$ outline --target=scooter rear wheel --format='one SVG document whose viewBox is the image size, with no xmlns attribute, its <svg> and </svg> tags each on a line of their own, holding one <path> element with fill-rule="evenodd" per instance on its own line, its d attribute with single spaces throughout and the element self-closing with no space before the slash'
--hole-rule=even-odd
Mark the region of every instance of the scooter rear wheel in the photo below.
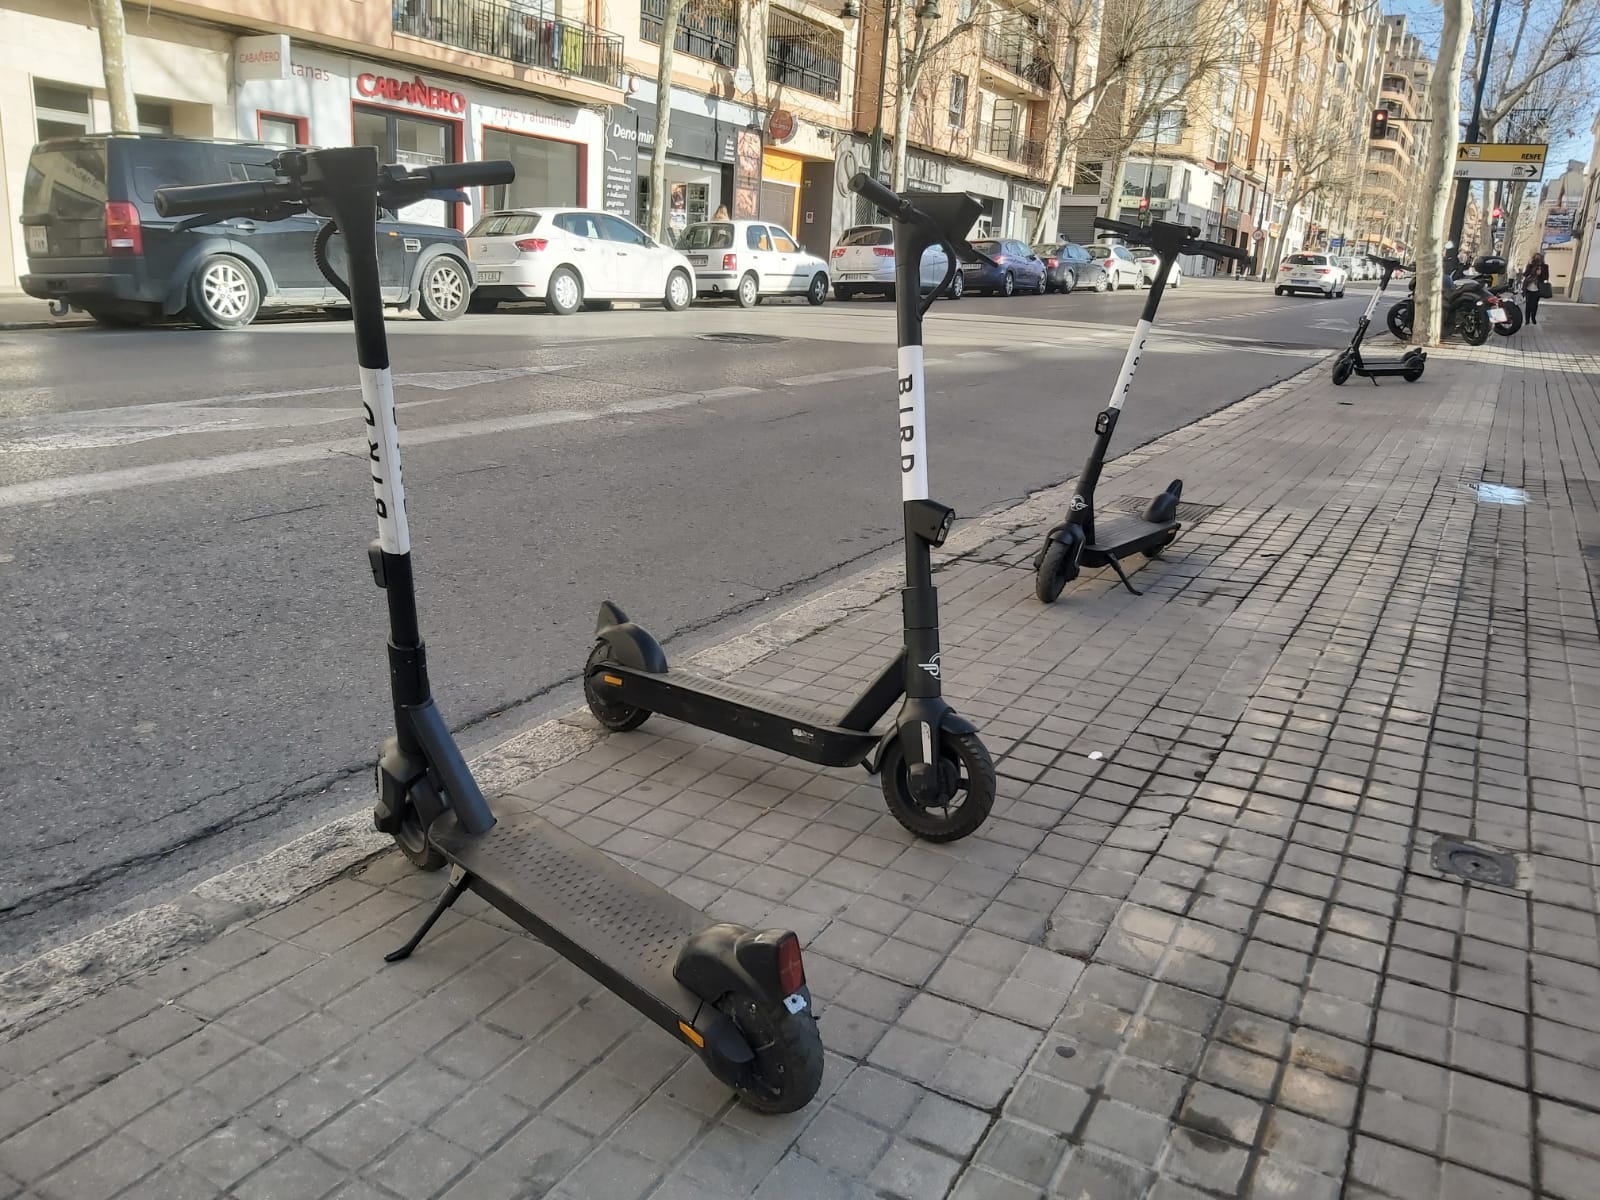
<svg viewBox="0 0 1600 1200">
<path fill-rule="evenodd" d="M 1036 569 L 1036 596 L 1043 603 L 1052 603 L 1059 597 L 1067 582 L 1076 577 L 1077 572 L 1071 560 L 1070 546 L 1052 538 L 1045 548 Z"/>
<path fill-rule="evenodd" d="M 1335 386 L 1341 386 L 1349 380 L 1353 370 L 1353 366 L 1347 354 L 1341 354 L 1334 363 L 1332 371 L 1332 381 Z"/>
<path fill-rule="evenodd" d="M 399 827 L 392 835 L 396 845 L 413 866 L 423 871 L 432 872 L 442 869 L 446 864 L 446 859 L 428 840 L 426 832 L 422 827 L 415 809 L 408 804 L 401 815 Z"/>
<path fill-rule="evenodd" d="M 652 715 L 650 711 L 611 700 L 602 695 L 592 682 L 592 675 L 595 668 L 609 659 L 608 648 L 604 643 L 597 643 L 586 660 L 584 671 L 584 692 L 587 704 L 595 718 L 606 728 L 614 732 L 626 732 L 639 727 Z"/>
<path fill-rule="evenodd" d="M 794 1015 L 780 1007 L 775 1011 L 765 1003 L 745 994 L 728 994 L 714 1006 L 738 1027 L 756 1056 L 741 1067 L 739 1077 L 724 1079 L 746 1106 L 766 1114 L 790 1113 L 802 1108 L 818 1093 L 824 1069 L 823 1049 L 816 1020 L 809 1010 Z"/>
<path fill-rule="evenodd" d="M 1407 382 L 1414 382 L 1422 377 L 1424 370 L 1423 365 L 1416 365 L 1407 370 L 1402 374 L 1402 378 Z"/>
<path fill-rule="evenodd" d="M 939 747 L 940 805 L 925 805 L 915 799 L 910 791 L 909 772 L 898 737 L 890 740 L 879 766 L 881 788 L 891 813 L 910 832 L 933 843 L 955 841 L 976 831 L 990 813 L 996 792 L 996 773 L 986 748 L 976 734 L 956 734 L 941 729 Z"/>
</svg>

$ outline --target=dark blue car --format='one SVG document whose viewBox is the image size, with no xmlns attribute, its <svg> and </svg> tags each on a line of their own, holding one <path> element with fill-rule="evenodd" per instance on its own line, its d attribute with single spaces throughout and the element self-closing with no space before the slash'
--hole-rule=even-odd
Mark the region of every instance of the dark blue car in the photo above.
<svg viewBox="0 0 1600 1200">
<path fill-rule="evenodd" d="M 1010 296 L 1018 292 L 1041 294 L 1045 293 L 1047 267 L 1028 245 L 1016 239 L 984 239 L 971 242 L 977 251 L 991 262 L 963 263 L 965 290 Z"/>
</svg>

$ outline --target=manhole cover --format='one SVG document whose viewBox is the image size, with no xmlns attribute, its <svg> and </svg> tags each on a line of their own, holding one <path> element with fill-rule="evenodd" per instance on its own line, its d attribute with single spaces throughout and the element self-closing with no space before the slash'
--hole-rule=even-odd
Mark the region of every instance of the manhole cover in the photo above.
<svg viewBox="0 0 1600 1200">
<path fill-rule="evenodd" d="M 1180 501 L 1177 506 L 1176 515 L 1180 521 L 1188 523 L 1198 522 L 1216 510 L 1220 506 Z M 1110 501 L 1107 506 L 1110 510 L 1138 515 L 1143 513 L 1148 507 L 1151 501 L 1151 497 L 1126 497 Z"/>
<path fill-rule="evenodd" d="M 740 344 L 776 344 L 786 341 L 784 337 L 772 335 L 737 332 L 720 332 L 698 335 L 699 339 L 717 342 Z"/>
<path fill-rule="evenodd" d="M 1458 876 L 1473 882 L 1514 888 L 1516 880 L 1516 867 L 1514 858 L 1509 854 L 1443 837 L 1435 839 L 1431 854 L 1431 860 L 1434 867 L 1444 873 Z"/>
</svg>

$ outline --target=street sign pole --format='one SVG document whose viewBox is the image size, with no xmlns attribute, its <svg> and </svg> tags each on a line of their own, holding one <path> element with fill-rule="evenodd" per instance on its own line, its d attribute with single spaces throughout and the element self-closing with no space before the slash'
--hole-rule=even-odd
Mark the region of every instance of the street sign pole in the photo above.
<svg viewBox="0 0 1600 1200">
<path fill-rule="evenodd" d="M 1476 84 L 1472 114 L 1464 141 L 1468 143 L 1477 143 L 1481 135 L 1481 114 L 1488 73 L 1491 64 L 1494 39 L 1501 8 L 1501 0 L 1494 0 L 1480 57 L 1481 66 Z M 1458 254 L 1472 183 L 1458 176 L 1454 203 L 1447 240 L 1454 244 Z"/>
</svg>

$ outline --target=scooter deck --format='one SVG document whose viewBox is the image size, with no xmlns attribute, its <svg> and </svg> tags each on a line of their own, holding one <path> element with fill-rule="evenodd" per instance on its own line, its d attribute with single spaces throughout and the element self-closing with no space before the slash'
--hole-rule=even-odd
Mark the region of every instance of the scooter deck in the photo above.
<svg viewBox="0 0 1600 1200">
<path fill-rule="evenodd" d="M 532 934 L 676 1036 L 680 1020 L 693 1024 L 702 1001 L 674 978 L 674 967 L 687 940 L 711 924 L 705 914 L 534 814 L 503 818 L 483 835 L 471 835 L 460 828 L 453 813 L 446 812 L 433 823 L 428 838 L 447 860 L 469 873 L 469 887 Z"/>
<path fill-rule="evenodd" d="M 1110 560 L 1168 544 L 1182 524 L 1176 519 L 1163 522 L 1150 522 L 1135 514 L 1113 514 L 1103 518 L 1096 513 L 1094 524 L 1094 541 L 1085 545 L 1080 561 L 1086 567 L 1105 566 Z"/>
<path fill-rule="evenodd" d="M 679 671 L 656 673 L 609 663 L 595 670 L 591 677 L 597 692 L 617 690 L 625 703 L 821 765 L 854 767 L 867 759 L 880 740 L 870 729 L 850 729 L 838 723 L 840 716 L 820 712 L 800 702 L 742 686 L 732 682 Z"/>
</svg>

